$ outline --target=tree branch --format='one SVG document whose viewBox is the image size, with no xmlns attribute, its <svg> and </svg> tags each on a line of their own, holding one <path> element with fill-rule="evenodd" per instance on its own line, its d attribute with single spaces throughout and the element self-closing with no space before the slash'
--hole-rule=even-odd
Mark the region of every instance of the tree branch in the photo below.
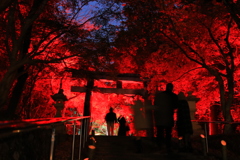
<svg viewBox="0 0 240 160">
<path fill-rule="evenodd" d="M 229 50 L 228 54 L 230 57 L 230 65 L 231 66 L 227 65 L 227 72 L 230 72 L 231 75 L 234 71 L 235 65 L 234 67 L 234 62 L 233 49 L 229 41 L 230 31 L 232 22 L 232 18 L 231 18 L 228 25 L 228 28 L 225 40 L 228 48 Z M 228 57 L 224 58 L 227 59 L 227 58 Z"/>
<path fill-rule="evenodd" d="M 187 58 L 196 63 L 203 66 L 203 65 L 204 64 L 199 61 L 195 59 L 194 59 L 188 55 L 184 49 L 175 41 L 162 31 L 161 33 L 173 43 L 178 47 Z"/>
<path fill-rule="evenodd" d="M 59 58 L 57 58 L 50 60 L 46 60 L 36 59 L 30 60 L 30 59 L 26 62 L 29 64 L 43 63 L 47 64 L 52 63 L 59 63 L 59 61 L 73 57 L 78 56 L 78 54 L 74 54 L 74 55 L 67 56 Z"/>
<path fill-rule="evenodd" d="M 175 80 L 171 81 L 173 82 L 176 81 L 180 79 L 186 74 L 194 70 L 203 68 L 205 67 L 196 67 L 198 68 L 194 68 L 190 70 L 188 70 L 188 71 L 184 73 L 179 77 Z"/>
</svg>

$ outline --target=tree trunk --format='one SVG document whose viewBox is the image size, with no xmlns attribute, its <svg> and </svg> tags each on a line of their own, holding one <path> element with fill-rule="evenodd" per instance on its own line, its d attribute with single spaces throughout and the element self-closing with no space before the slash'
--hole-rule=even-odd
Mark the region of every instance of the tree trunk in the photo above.
<svg viewBox="0 0 240 160">
<path fill-rule="evenodd" d="M 225 107 L 224 105 L 225 110 L 225 114 L 224 118 L 226 122 L 233 122 L 233 120 L 230 109 L 231 105 L 230 107 L 229 104 L 226 103 Z M 224 133 L 228 134 L 229 133 L 233 133 L 235 130 L 236 129 L 233 124 L 225 124 L 224 127 L 224 131 L 223 129 Z"/>
<path fill-rule="evenodd" d="M 15 115 L 16 110 L 20 101 L 24 87 L 28 77 L 28 73 L 25 70 L 25 69 L 24 65 L 23 65 L 19 67 L 18 71 L 18 75 L 21 75 L 17 78 L 17 82 L 13 89 L 9 103 L 6 115 L 7 116 L 6 118 L 10 120 L 18 117 L 20 116 Z M 29 26 L 28 30 L 27 30 L 25 38 L 23 42 L 22 49 L 20 53 L 21 57 L 20 56 L 21 60 L 27 55 L 29 47 L 30 47 L 31 39 L 32 26 L 33 25 Z"/>
<path fill-rule="evenodd" d="M 226 93 L 227 93 L 225 89 L 224 82 L 222 78 L 219 74 L 215 74 L 215 76 L 219 86 L 220 96 L 220 100 L 222 109 L 222 113 L 224 118 L 224 121 L 229 122 L 233 122 L 233 119 L 230 111 L 233 99 L 232 96 L 233 92 L 233 88 L 231 89 L 229 89 L 234 86 L 230 85 L 229 83 L 231 83 L 228 78 L 228 84 L 229 88 L 228 87 L 229 92 L 228 93 L 228 97 L 226 97 Z M 226 124 L 225 123 L 223 132 L 226 133 L 233 133 L 234 131 L 234 126 L 230 124 Z"/>
<path fill-rule="evenodd" d="M 17 82 L 13 89 L 10 100 L 7 111 L 6 115 L 7 117 L 5 118 L 9 120 L 16 119 L 18 116 L 15 115 L 15 112 L 20 101 L 21 97 L 25 84 L 26 81 L 28 77 L 28 75 L 29 74 L 26 73 L 22 74 L 22 75 L 18 77 Z"/>
<path fill-rule="evenodd" d="M 234 121 L 232 116 L 231 113 L 231 108 L 233 103 L 234 91 L 234 82 L 233 75 L 234 74 L 230 73 L 229 72 L 227 80 L 228 84 L 228 93 L 227 97 L 225 97 L 226 100 L 224 108 L 226 113 L 224 119 L 225 117 L 225 121 L 229 122 L 233 122 Z M 224 133 L 234 133 L 236 131 L 236 127 L 238 127 L 234 124 L 228 124 L 224 126 Z"/>
<path fill-rule="evenodd" d="M 7 102 L 8 97 L 10 93 L 10 91 L 13 85 L 15 80 L 16 80 L 16 73 L 8 70 L 4 76 L 1 82 L 0 83 L 0 108 L 2 111 Z"/>
</svg>

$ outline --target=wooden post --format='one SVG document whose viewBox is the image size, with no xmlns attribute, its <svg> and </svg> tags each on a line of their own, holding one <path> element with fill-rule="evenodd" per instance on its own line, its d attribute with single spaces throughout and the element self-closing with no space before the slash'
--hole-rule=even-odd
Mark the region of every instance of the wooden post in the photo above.
<svg viewBox="0 0 240 160">
<path fill-rule="evenodd" d="M 84 105 L 84 109 L 83 116 L 89 116 L 91 115 L 90 110 L 91 93 L 94 85 L 94 81 L 93 79 L 89 79 L 87 83 L 86 90 Z"/>
<path fill-rule="evenodd" d="M 91 97 L 92 91 L 94 84 L 94 79 L 90 79 L 87 81 L 86 92 L 85 96 L 84 107 L 83 116 L 91 116 L 90 107 Z M 79 138 L 82 138 L 83 144 L 83 149 L 84 147 L 85 141 L 85 137 L 89 137 L 88 136 L 87 134 L 90 132 L 88 132 L 90 128 L 87 127 L 89 127 L 88 125 L 90 124 L 90 120 L 89 123 L 86 123 L 88 119 L 83 119 L 85 120 L 81 122 L 85 122 L 81 124 L 82 126 L 82 130 L 84 131 L 80 132 L 83 134 L 79 136 L 81 137 Z"/>
<path fill-rule="evenodd" d="M 226 160 L 227 160 L 227 154 L 226 141 L 222 140 L 221 139 L 222 149 L 222 154 L 223 158 L 221 159 Z"/>
<path fill-rule="evenodd" d="M 117 88 L 122 88 L 122 82 L 121 81 L 117 81 L 116 84 Z"/>
<path fill-rule="evenodd" d="M 221 107 L 218 105 L 212 105 L 214 106 L 210 106 L 210 121 L 217 121 L 218 115 L 218 109 Z M 209 135 L 213 135 L 218 134 L 218 124 L 216 123 L 209 123 Z"/>
<path fill-rule="evenodd" d="M 206 137 L 202 134 L 200 135 L 202 139 L 203 152 L 204 156 L 207 156 L 206 141 Z"/>
</svg>

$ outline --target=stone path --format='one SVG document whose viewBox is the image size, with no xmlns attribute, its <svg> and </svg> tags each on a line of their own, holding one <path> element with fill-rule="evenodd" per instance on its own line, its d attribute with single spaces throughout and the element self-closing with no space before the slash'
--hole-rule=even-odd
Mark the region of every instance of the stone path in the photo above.
<svg viewBox="0 0 240 160">
<path fill-rule="evenodd" d="M 136 147 L 134 141 L 134 137 L 130 137 L 104 136 L 95 136 L 96 142 L 96 148 L 94 151 L 93 160 L 177 160 L 217 160 L 217 159 L 213 157 L 205 156 L 201 155 L 201 153 L 186 153 L 178 152 L 177 147 L 176 141 L 173 149 L 173 153 L 169 154 L 169 155 L 165 152 L 159 150 L 155 143 L 147 138 L 142 138 L 143 149 L 143 153 L 136 153 Z"/>
</svg>

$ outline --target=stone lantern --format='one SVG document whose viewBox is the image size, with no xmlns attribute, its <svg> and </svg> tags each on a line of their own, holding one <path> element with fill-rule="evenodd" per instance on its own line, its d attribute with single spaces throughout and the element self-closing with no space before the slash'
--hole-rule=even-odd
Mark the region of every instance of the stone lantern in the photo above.
<svg viewBox="0 0 240 160">
<path fill-rule="evenodd" d="M 57 94 L 51 95 L 51 97 L 56 103 L 54 105 L 57 111 L 55 117 L 62 117 L 62 111 L 64 108 L 64 102 L 68 100 L 66 96 L 66 95 L 63 94 L 64 89 L 63 91 L 63 89 L 59 89 L 59 92 Z"/>
</svg>

